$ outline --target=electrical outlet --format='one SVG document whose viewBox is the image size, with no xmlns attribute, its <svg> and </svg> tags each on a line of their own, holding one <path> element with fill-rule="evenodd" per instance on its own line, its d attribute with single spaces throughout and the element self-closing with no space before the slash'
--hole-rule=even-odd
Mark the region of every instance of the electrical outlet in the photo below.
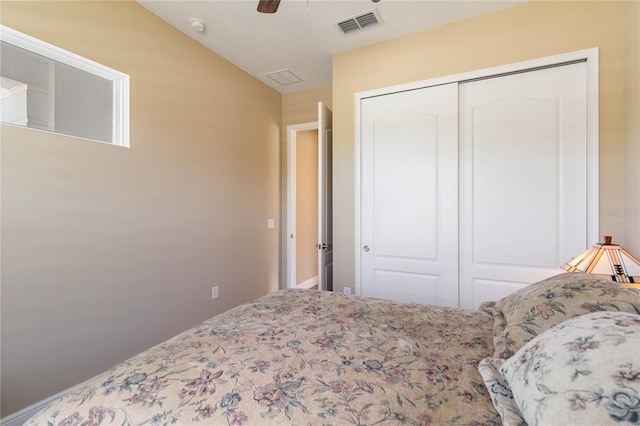
<svg viewBox="0 0 640 426">
<path fill-rule="evenodd" d="M 214 286 L 213 288 L 212 286 L 212 299 L 217 299 L 218 297 L 218 286 Z"/>
<path fill-rule="evenodd" d="M 351 293 L 351 288 L 349 287 L 344 287 L 343 290 L 344 294 L 350 295 Z"/>
</svg>

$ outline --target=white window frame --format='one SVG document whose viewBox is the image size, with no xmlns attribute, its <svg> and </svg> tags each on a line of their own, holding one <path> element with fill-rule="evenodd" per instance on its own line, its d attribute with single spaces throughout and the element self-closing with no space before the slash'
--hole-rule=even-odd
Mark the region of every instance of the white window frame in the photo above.
<svg viewBox="0 0 640 426">
<path fill-rule="evenodd" d="M 64 64 L 103 78 L 113 82 L 113 108 L 112 141 L 108 142 L 95 139 L 86 139 L 126 148 L 130 146 L 129 130 L 130 126 L 129 109 L 130 84 L 128 75 L 96 62 L 10 28 L 0 24 L 0 40 L 4 42 Z M 75 138 L 79 136 L 67 135 Z"/>
</svg>

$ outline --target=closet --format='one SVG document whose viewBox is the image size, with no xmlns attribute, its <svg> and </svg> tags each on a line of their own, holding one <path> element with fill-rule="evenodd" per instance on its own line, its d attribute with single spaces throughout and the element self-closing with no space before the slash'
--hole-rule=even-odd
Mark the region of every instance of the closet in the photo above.
<svg viewBox="0 0 640 426">
<path fill-rule="evenodd" d="M 549 58 L 544 66 L 531 67 L 532 63 L 515 64 L 505 72 L 494 70 L 419 84 L 362 94 L 359 99 L 357 147 L 358 155 L 358 201 L 356 249 L 356 276 L 361 295 L 475 309 L 481 301 L 497 299 L 523 286 L 562 271 L 559 266 L 594 242 L 597 236 L 597 147 L 597 122 L 597 93 L 592 84 L 594 70 L 593 57 L 583 58 L 578 54 L 579 59 Z"/>
</svg>

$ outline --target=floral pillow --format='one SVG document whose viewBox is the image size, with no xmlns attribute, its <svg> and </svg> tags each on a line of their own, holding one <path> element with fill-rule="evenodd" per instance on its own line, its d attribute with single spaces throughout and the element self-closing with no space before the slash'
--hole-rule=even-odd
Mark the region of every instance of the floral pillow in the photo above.
<svg viewBox="0 0 640 426">
<path fill-rule="evenodd" d="M 616 311 L 640 314 L 640 291 L 591 274 L 577 273 L 563 273 L 523 288 L 494 303 L 486 303 L 480 308 L 494 315 L 494 357 L 506 359 L 511 357 L 514 353 L 537 335 L 570 318 L 598 311 Z"/>
<path fill-rule="evenodd" d="M 504 359 L 492 358 L 486 358 L 481 360 L 478 366 L 479 372 L 491 397 L 494 406 L 501 418 L 503 426 L 528 426 L 521 415 L 518 407 L 515 402 L 511 389 L 499 370 L 504 362 Z"/>
<path fill-rule="evenodd" d="M 524 419 L 529 425 L 590 424 L 604 425 L 622 423 L 638 424 L 640 420 L 640 315 L 623 312 L 597 312 L 574 318 L 554 327 L 538 336 L 523 347 L 511 358 L 504 362 L 500 370 L 512 390 L 515 401 Z"/>
<path fill-rule="evenodd" d="M 505 359 L 512 355 L 514 351 L 507 347 L 505 339 L 505 334 L 508 324 L 501 310 L 495 306 L 497 302 L 492 301 L 482 303 L 479 308 L 481 310 L 487 312 L 493 316 L 493 331 L 494 353 L 494 357 Z"/>
</svg>

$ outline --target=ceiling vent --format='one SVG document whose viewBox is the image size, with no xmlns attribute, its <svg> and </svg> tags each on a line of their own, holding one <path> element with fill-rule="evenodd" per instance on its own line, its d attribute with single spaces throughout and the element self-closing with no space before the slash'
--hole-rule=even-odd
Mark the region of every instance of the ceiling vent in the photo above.
<svg viewBox="0 0 640 426">
<path fill-rule="evenodd" d="M 265 76 L 271 79 L 277 83 L 281 85 L 287 85 L 302 82 L 303 80 L 286 68 L 285 70 L 278 71 L 265 74 Z"/>
<path fill-rule="evenodd" d="M 349 18 L 336 22 L 337 26 L 342 33 L 345 36 L 354 34 L 379 25 L 383 23 L 376 8 L 372 10 L 365 12 Z"/>
</svg>

